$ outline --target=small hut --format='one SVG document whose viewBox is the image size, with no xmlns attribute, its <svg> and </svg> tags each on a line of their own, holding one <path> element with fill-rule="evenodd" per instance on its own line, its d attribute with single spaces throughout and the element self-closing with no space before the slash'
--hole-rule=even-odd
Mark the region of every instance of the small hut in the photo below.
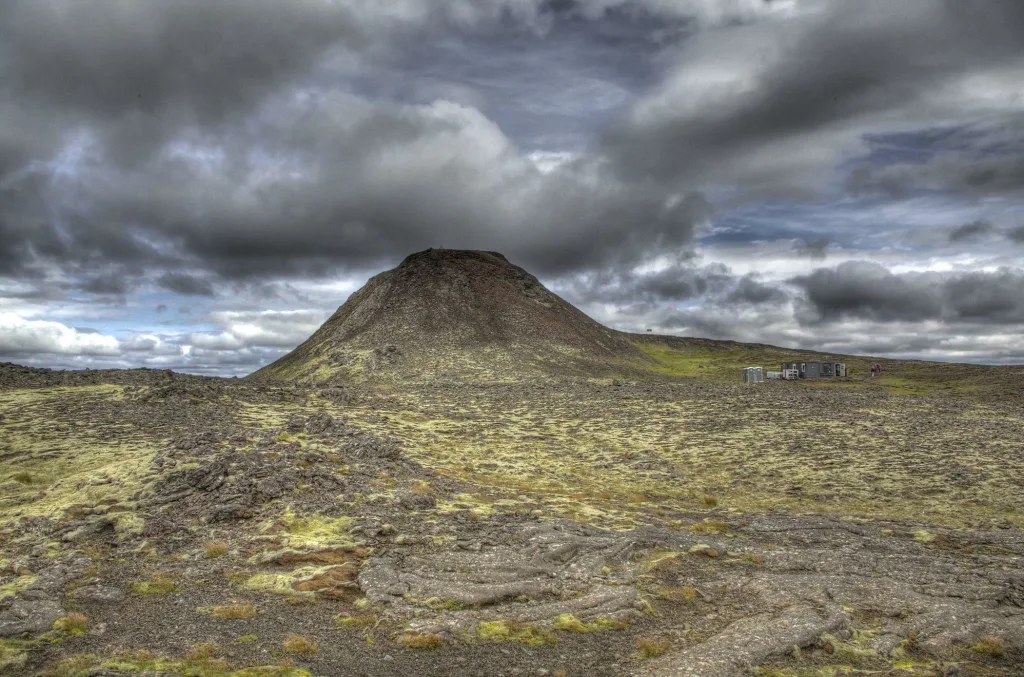
<svg viewBox="0 0 1024 677">
<path fill-rule="evenodd" d="M 841 378 L 846 377 L 847 373 L 846 363 L 837 361 L 810 361 L 806 362 L 790 362 L 782 364 L 782 370 L 785 378 L 815 379 L 824 378 Z"/>
</svg>

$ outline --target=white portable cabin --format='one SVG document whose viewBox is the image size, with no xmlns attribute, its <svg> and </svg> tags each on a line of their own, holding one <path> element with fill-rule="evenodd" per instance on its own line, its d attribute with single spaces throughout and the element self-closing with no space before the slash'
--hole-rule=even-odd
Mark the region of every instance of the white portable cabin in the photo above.
<svg viewBox="0 0 1024 677">
<path fill-rule="evenodd" d="M 743 369 L 743 383 L 758 383 L 764 381 L 764 375 L 762 367 L 748 367 Z"/>
<path fill-rule="evenodd" d="M 772 371 L 770 370 L 765 372 L 765 378 L 768 380 L 781 380 L 783 377 L 783 373 L 780 371 Z"/>
</svg>

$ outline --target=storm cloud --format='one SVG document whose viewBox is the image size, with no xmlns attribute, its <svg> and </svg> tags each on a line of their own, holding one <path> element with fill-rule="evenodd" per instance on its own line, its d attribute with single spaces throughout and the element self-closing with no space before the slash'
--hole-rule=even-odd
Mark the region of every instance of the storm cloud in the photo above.
<svg viewBox="0 0 1024 677">
<path fill-rule="evenodd" d="M 956 242 L 970 239 L 989 234 L 995 229 L 991 222 L 979 220 L 968 223 L 953 230 L 950 234 L 950 240 Z"/>
<path fill-rule="evenodd" d="M 790 281 L 806 293 L 806 300 L 815 319 L 834 320 L 846 317 L 863 318 L 881 321 L 912 321 L 941 320 L 952 323 L 967 321 L 1015 324 L 1024 322 L 1024 276 L 1019 271 L 1004 269 L 993 272 L 976 272 L 947 275 L 936 273 L 916 273 L 894 274 L 878 264 L 851 260 L 833 268 L 820 268 L 808 275 L 794 278 Z"/>
<path fill-rule="evenodd" d="M 968 119 L 990 138 L 1000 137 L 1005 122 L 1020 112 L 1021 102 L 1003 94 L 1024 69 L 1020 35 L 1024 27 L 1024 7 L 1020 3 L 956 2 L 937 0 L 903 3 L 870 0 L 858 3 L 814 2 L 794 3 L 794 15 L 789 21 L 765 21 L 704 31 L 679 47 L 679 65 L 670 72 L 659 91 L 633 105 L 627 118 L 607 139 L 608 149 L 626 173 L 670 179 L 706 177 L 758 191 L 806 192 L 820 189 L 839 163 L 864 151 L 864 134 L 886 129 L 896 131 L 937 126 L 951 119 Z M 993 169 L 983 168 L 952 180 L 961 183 L 1015 185 Z M 984 161 L 1016 167 L 1020 155 Z"/>
<path fill-rule="evenodd" d="M 1005 360 L 1016 352 L 996 338 L 1019 323 L 1024 203 L 1023 5 L 1013 2 L 926 0 L 910 3 L 826 0 L 399 0 L 376 3 L 345 0 L 13 1 L 0 2 L 0 315 L 0 353 L 38 364 L 170 367 L 213 373 L 245 373 L 295 345 L 372 273 L 428 246 L 499 250 L 595 316 L 615 326 L 799 345 L 984 359 Z M 913 323 L 927 324 L 928 339 L 913 339 Z M 880 325 L 900 340 L 879 342 Z"/>
</svg>

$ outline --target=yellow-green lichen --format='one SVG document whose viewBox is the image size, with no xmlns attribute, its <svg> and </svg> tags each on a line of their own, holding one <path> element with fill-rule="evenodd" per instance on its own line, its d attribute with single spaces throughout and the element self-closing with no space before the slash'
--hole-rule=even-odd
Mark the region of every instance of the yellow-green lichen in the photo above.
<svg viewBox="0 0 1024 677">
<path fill-rule="evenodd" d="M 508 641 L 530 645 L 552 644 L 557 642 L 556 636 L 549 631 L 528 623 L 522 623 L 506 620 L 480 622 L 476 627 L 475 632 L 476 639 L 495 641 Z"/>
<path fill-rule="evenodd" d="M 581 633 L 592 632 L 598 632 L 612 630 L 622 630 L 628 627 L 627 621 L 604 616 L 599 616 L 587 622 L 583 622 L 574 615 L 569 613 L 565 613 L 557 616 L 553 623 L 553 627 L 558 630 Z"/>
<path fill-rule="evenodd" d="M 185 658 L 173 658 L 159 655 L 146 651 L 135 651 L 108 658 L 102 658 L 92 654 L 81 654 L 64 658 L 43 674 L 64 677 L 86 677 L 99 669 L 113 670 L 130 674 L 152 672 L 175 674 L 191 677 L 313 677 L 312 673 L 295 667 L 279 665 L 271 666 L 260 666 L 237 669 L 233 667 L 226 661 L 202 655 Z"/>
<path fill-rule="evenodd" d="M 27 653 L 28 643 L 17 640 L 0 639 L 0 673 L 7 671 L 11 671 L 24 666 L 27 661 L 28 655 Z"/>
<path fill-rule="evenodd" d="M 7 583 L 0 585 L 0 599 L 17 594 L 19 591 L 27 588 L 34 584 L 38 577 L 33 574 L 16 576 L 13 580 Z"/>
</svg>

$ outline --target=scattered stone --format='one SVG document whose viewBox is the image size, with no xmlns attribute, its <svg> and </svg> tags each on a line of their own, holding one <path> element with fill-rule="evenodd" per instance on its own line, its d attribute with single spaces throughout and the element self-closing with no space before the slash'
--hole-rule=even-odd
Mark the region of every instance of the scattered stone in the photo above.
<svg viewBox="0 0 1024 677">
<path fill-rule="evenodd" d="M 333 417 L 323 411 L 322 413 L 312 415 L 307 420 L 304 426 L 305 432 L 312 435 L 318 435 L 323 433 L 330 429 L 334 423 Z"/>
<path fill-rule="evenodd" d="M 698 544 L 690 548 L 689 554 L 700 555 L 711 558 L 716 558 L 719 556 L 719 552 L 712 546 L 704 544 Z"/>
<path fill-rule="evenodd" d="M 437 502 L 435 497 L 429 494 L 409 492 L 406 492 L 399 495 L 398 499 L 401 506 L 408 510 L 419 510 L 430 509 L 436 507 Z"/>
<path fill-rule="evenodd" d="M 6 610 L 0 613 L 0 637 L 13 637 L 25 634 L 41 633 L 49 630 L 53 623 L 64 615 L 64 609 L 55 601 L 46 599 L 38 600 L 32 600 L 16 599 Z"/>
<path fill-rule="evenodd" d="M 72 595 L 76 600 L 107 604 L 117 603 L 122 601 L 125 597 L 124 591 L 118 588 L 96 584 L 78 588 L 73 591 Z"/>
</svg>

